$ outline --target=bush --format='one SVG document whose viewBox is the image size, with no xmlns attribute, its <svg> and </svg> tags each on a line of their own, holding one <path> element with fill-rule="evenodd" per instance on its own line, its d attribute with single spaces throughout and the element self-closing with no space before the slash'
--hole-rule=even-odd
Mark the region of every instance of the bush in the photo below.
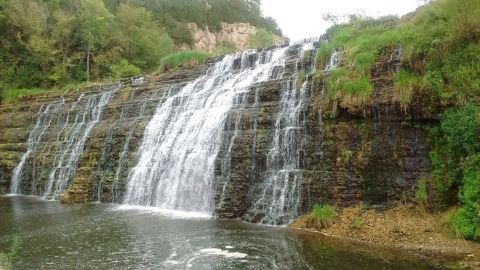
<svg viewBox="0 0 480 270">
<path fill-rule="evenodd" d="M 251 36 L 248 41 L 248 46 L 250 49 L 254 49 L 268 47 L 274 45 L 278 43 L 278 39 L 274 34 L 263 28 L 259 28 L 254 35 Z"/>
<path fill-rule="evenodd" d="M 183 51 L 181 52 L 173 53 L 161 59 L 160 69 L 162 72 L 168 70 L 173 69 L 179 67 L 192 66 L 204 63 L 208 59 L 208 55 L 206 52 L 198 51 Z"/>
<path fill-rule="evenodd" d="M 453 216 L 452 222 L 459 233 L 463 237 L 476 240 L 480 240 L 480 153 L 467 158 L 465 163 L 466 163 L 464 170 L 463 185 L 460 191 L 459 198 L 463 205 Z"/>
<path fill-rule="evenodd" d="M 335 217 L 335 207 L 327 204 L 321 205 L 323 204 L 315 204 L 313 208 L 312 215 L 314 219 L 314 226 L 319 229 L 328 227 L 332 225 L 334 217 Z"/>
<path fill-rule="evenodd" d="M 437 188 L 444 194 L 449 191 L 458 187 L 460 191 L 458 197 L 462 207 L 452 215 L 450 221 L 458 234 L 466 238 L 471 239 L 480 240 L 480 106 L 470 103 L 458 108 L 445 111 L 442 115 L 440 127 L 431 131 L 431 139 L 434 143 L 434 147 L 430 155 L 432 159 L 432 177 L 437 184 Z"/>
<path fill-rule="evenodd" d="M 141 71 L 139 68 L 134 65 L 130 64 L 128 61 L 123 59 L 118 64 L 114 64 L 109 67 L 110 69 L 111 74 L 110 76 L 115 79 L 124 78 L 134 77 L 140 75 Z"/>
</svg>

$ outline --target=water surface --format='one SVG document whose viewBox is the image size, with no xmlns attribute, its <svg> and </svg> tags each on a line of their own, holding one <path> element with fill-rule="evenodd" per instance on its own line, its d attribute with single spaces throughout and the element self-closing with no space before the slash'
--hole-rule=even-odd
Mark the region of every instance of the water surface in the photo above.
<svg viewBox="0 0 480 270">
<path fill-rule="evenodd" d="M 12 196 L 14 197 L 0 197 L 0 268 L 27 269 L 435 269 L 423 258 L 397 251 L 375 250 L 358 244 L 341 242 L 323 237 L 319 235 L 280 227 L 254 225 L 238 221 L 214 219 L 200 215 L 162 211 L 149 208 L 129 208 L 117 205 L 97 204 L 89 204 L 68 206 L 52 201 L 46 201 L 33 197 Z"/>
</svg>

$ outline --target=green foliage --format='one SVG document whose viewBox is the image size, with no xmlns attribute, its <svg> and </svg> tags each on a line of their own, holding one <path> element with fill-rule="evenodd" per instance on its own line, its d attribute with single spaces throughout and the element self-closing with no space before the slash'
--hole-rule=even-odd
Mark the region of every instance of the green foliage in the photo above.
<svg viewBox="0 0 480 270">
<path fill-rule="evenodd" d="M 329 99 L 334 100 L 340 100 L 343 106 L 347 107 L 354 106 L 365 106 L 368 102 L 373 91 L 373 86 L 367 76 L 355 74 L 350 74 L 348 69 L 344 68 L 336 68 L 335 70 L 331 71 L 326 81 L 327 85 L 328 95 Z"/>
<path fill-rule="evenodd" d="M 362 228 L 363 227 L 363 223 L 360 218 L 356 217 L 350 222 L 349 227 L 351 229 L 358 230 Z"/>
<path fill-rule="evenodd" d="M 20 89 L 10 89 L 2 91 L 1 100 L 3 104 L 6 104 L 13 103 L 19 98 L 28 96 L 32 96 L 46 93 L 46 90 L 37 88 L 27 89 L 24 88 Z"/>
<path fill-rule="evenodd" d="M 261 29 L 257 29 L 256 33 L 249 38 L 248 43 L 248 47 L 252 49 L 261 48 L 262 48 L 274 45 L 278 42 L 277 38 L 274 34 L 263 28 L 259 28 Z"/>
<path fill-rule="evenodd" d="M 476 154 L 468 157 L 465 162 L 463 181 L 463 185 L 460 192 L 459 196 L 462 206 L 452 217 L 452 222 L 460 235 L 469 239 L 480 240 L 480 154 Z"/>
<path fill-rule="evenodd" d="M 296 86 L 297 90 L 300 90 L 302 86 L 305 81 L 306 77 L 305 72 L 305 70 L 301 69 L 299 71 L 298 69 L 296 81 Z"/>
<path fill-rule="evenodd" d="M 317 56 L 316 62 L 316 66 L 320 68 L 318 69 L 323 69 L 332 53 L 334 51 L 334 47 L 329 43 L 322 43 L 318 49 L 317 48 L 317 52 L 316 56 Z"/>
<path fill-rule="evenodd" d="M 233 44 L 226 42 L 222 43 L 224 44 L 217 45 L 215 49 L 214 50 L 213 55 L 217 56 L 222 55 L 230 54 L 235 52 L 236 50 L 235 46 Z"/>
<path fill-rule="evenodd" d="M 161 71 L 169 70 L 172 69 L 183 66 L 191 66 L 201 64 L 205 62 L 208 58 L 208 54 L 204 52 L 198 51 L 181 51 L 183 52 L 174 53 L 167 56 L 161 59 L 160 66 Z"/>
<path fill-rule="evenodd" d="M 221 22 L 225 22 L 229 23 L 236 22 L 247 22 L 259 28 L 264 28 L 278 35 L 282 34 L 276 23 L 273 19 L 262 15 L 260 1 L 256 0 L 237 0 L 233 1 L 217 0 L 129 0 L 130 3 L 143 6 L 147 9 L 152 11 L 156 18 L 162 21 L 169 20 L 170 24 L 166 27 L 176 26 L 173 22 L 183 23 L 188 22 L 194 22 L 203 28 L 207 27 L 212 31 L 216 31 L 220 29 Z M 170 34 L 174 33 L 173 28 L 167 30 Z"/>
<path fill-rule="evenodd" d="M 127 78 L 137 76 L 141 73 L 141 70 L 137 67 L 129 63 L 127 60 L 123 59 L 117 64 L 110 65 L 111 77 L 115 79 L 123 78 Z"/>
<path fill-rule="evenodd" d="M 17 0 L 13 1 L 0 1 L 0 90 L 22 88 L 61 88 L 67 85 L 75 85 L 88 80 L 101 81 L 115 77 L 138 73 L 125 64 L 124 60 L 140 69 L 142 73 L 155 70 L 163 58 L 177 50 L 180 45 L 193 45 L 193 39 L 186 22 L 196 22 L 202 27 L 218 28 L 221 21 L 230 22 L 247 22 L 276 34 L 280 33 L 274 21 L 262 15 L 259 1 L 243 0 L 228 1 L 220 0 L 121 0 L 84 0 L 80 1 L 68 0 Z M 231 52 L 227 45 L 219 48 L 219 53 Z"/>
<path fill-rule="evenodd" d="M 315 204 L 312 211 L 312 215 L 314 219 L 314 224 L 316 228 L 323 228 L 331 226 L 333 222 L 333 220 L 335 216 L 335 207 L 327 204 L 321 205 L 323 204 Z"/>
<path fill-rule="evenodd" d="M 419 80 L 417 76 L 408 71 L 404 69 L 400 69 L 395 75 L 394 82 L 395 98 L 400 104 L 402 108 L 406 111 L 407 107 L 411 102 L 414 90 L 419 87 Z"/>
<path fill-rule="evenodd" d="M 402 49 L 402 57 L 406 67 L 399 71 L 395 78 L 395 99 L 405 111 L 416 92 L 438 96 L 442 102 L 462 104 L 480 95 L 480 30 L 480 7 L 477 0 L 440 0 L 432 2 L 416 12 L 413 16 L 400 19 L 393 17 L 385 17 L 377 19 L 355 16 L 351 16 L 348 23 L 334 25 L 327 32 L 330 40 L 329 44 L 321 46 L 317 60 L 319 69 L 317 73 L 322 74 L 323 64 L 332 47 L 341 50 L 342 54 L 341 63 L 342 75 L 336 77 L 336 81 L 341 82 L 333 85 L 333 89 L 327 87 L 329 91 L 334 90 L 333 100 L 343 102 L 345 106 L 356 105 L 348 101 L 352 95 L 345 95 L 345 88 L 340 85 L 345 81 L 370 81 L 371 71 L 376 58 L 387 48 L 392 48 L 400 44 Z M 369 102 L 360 102 L 365 105 Z"/>
<path fill-rule="evenodd" d="M 152 14 L 143 8 L 123 4 L 119 6 L 116 15 L 117 33 L 116 31 L 115 40 L 123 49 L 123 56 L 132 64 L 148 71 L 157 67 L 161 59 L 167 55 L 173 52 L 174 44 L 172 40 L 157 24 L 153 19 Z"/>
<path fill-rule="evenodd" d="M 348 163 L 351 159 L 353 156 L 353 152 L 350 150 L 343 150 L 342 153 L 342 159 L 346 162 Z"/>
<path fill-rule="evenodd" d="M 437 185 L 437 189 L 445 195 L 447 191 L 458 188 L 460 190 L 459 195 L 459 200 L 462 206 L 451 218 L 451 222 L 456 229 L 458 234 L 470 239 L 480 240 L 480 106 L 474 104 L 468 103 L 460 107 L 445 111 L 442 116 L 440 127 L 432 130 L 430 135 L 431 139 L 434 143 L 430 154 L 432 161 L 432 176 Z"/>
<path fill-rule="evenodd" d="M 417 183 L 417 188 L 415 194 L 415 201 L 420 208 L 424 209 L 428 207 L 428 194 L 426 184 L 426 182 L 424 178 L 420 178 Z"/>
</svg>

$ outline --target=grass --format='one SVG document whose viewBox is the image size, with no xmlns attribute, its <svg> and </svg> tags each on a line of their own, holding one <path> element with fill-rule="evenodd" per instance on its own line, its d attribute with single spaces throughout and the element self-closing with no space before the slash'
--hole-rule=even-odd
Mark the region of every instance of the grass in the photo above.
<svg viewBox="0 0 480 270">
<path fill-rule="evenodd" d="M 399 103 L 405 112 L 412 99 L 414 90 L 420 88 L 419 77 L 414 74 L 404 69 L 400 69 L 395 75 L 394 82 L 395 98 Z"/>
<path fill-rule="evenodd" d="M 183 51 L 171 54 L 161 59 L 160 67 L 160 71 L 162 72 L 180 67 L 184 67 L 193 66 L 204 63 L 208 59 L 208 55 L 206 52 L 198 51 Z"/>
<path fill-rule="evenodd" d="M 4 90 L 2 93 L 1 99 L 3 104 L 9 104 L 14 103 L 19 99 L 24 97 L 31 96 L 39 95 L 47 93 L 47 91 L 43 89 L 39 88 L 29 88 L 31 89 L 25 88 L 21 88 L 19 89 L 12 89 Z"/>
<path fill-rule="evenodd" d="M 421 8 L 411 15 L 401 18 L 390 16 L 375 19 L 367 17 L 351 16 L 351 20 L 347 23 L 335 25 L 326 31 L 330 42 L 321 45 L 317 52 L 317 72 L 321 74 L 323 65 L 334 48 L 342 52 L 341 62 L 339 66 L 342 71 L 335 79 L 331 79 L 328 87 L 330 103 L 339 103 L 345 107 L 368 105 L 371 97 L 368 93 L 371 86 L 371 70 L 378 56 L 385 50 L 400 45 L 402 50 L 402 67 L 395 76 L 395 86 L 394 101 L 398 101 L 404 111 L 411 102 L 416 92 L 420 91 L 424 94 L 435 96 L 444 104 L 463 104 L 470 100 L 480 100 L 480 7 L 477 0 L 436 0 Z"/>
<path fill-rule="evenodd" d="M 314 226 L 319 229 L 323 228 L 327 228 L 333 224 L 333 220 L 335 216 L 335 210 L 334 206 L 326 204 L 315 204 L 312 211 L 312 215 L 314 219 Z"/>
<path fill-rule="evenodd" d="M 302 69 L 297 72 L 296 84 L 296 88 L 298 92 L 300 90 L 302 86 L 305 81 L 306 77 L 305 71 Z"/>
<path fill-rule="evenodd" d="M 349 227 L 350 229 L 357 230 L 361 229 L 363 227 L 363 223 L 360 218 L 356 217 L 350 222 Z"/>
<path fill-rule="evenodd" d="M 353 152 L 350 150 L 343 150 L 341 154 L 342 156 L 343 161 L 347 163 L 350 161 L 353 156 Z"/>
<path fill-rule="evenodd" d="M 424 178 L 420 178 L 417 183 L 417 189 L 415 193 L 415 201 L 420 208 L 424 210 L 429 207 L 428 200 L 428 193 L 427 191 L 426 182 Z"/>
</svg>

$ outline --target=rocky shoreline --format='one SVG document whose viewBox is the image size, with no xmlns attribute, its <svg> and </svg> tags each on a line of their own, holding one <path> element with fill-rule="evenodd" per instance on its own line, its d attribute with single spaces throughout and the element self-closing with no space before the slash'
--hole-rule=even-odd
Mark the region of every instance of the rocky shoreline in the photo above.
<svg viewBox="0 0 480 270">
<path fill-rule="evenodd" d="M 400 249 L 433 258 L 446 257 L 445 267 L 453 269 L 480 269 L 480 243 L 464 240 L 457 237 L 448 229 L 444 216 L 449 212 L 437 213 L 431 213 L 418 209 L 412 205 L 402 205 L 386 210 L 369 209 L 362 205 L 357 205 L 339 210 L 331 227 L 320 229 L 313 228 L 312 217 L 308 215 L 304 215 L 295 220 L 289 227 L 321 234 L 330 237 L 356 241 L 379 248 Z"/>
</svg>

